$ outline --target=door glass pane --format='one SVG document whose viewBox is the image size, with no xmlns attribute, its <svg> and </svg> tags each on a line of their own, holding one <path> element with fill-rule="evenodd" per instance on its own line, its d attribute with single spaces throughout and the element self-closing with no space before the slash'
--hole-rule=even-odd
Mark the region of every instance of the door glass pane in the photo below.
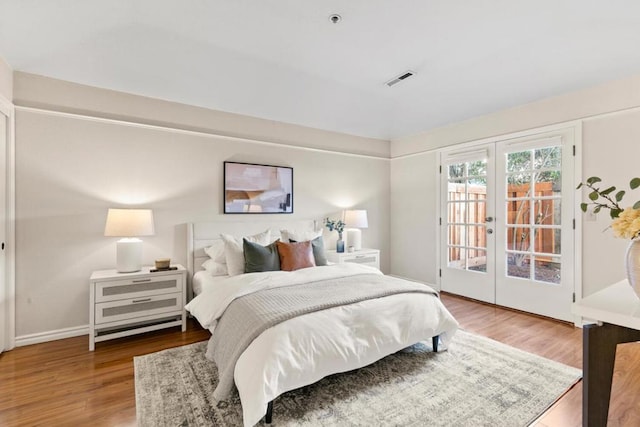
<svg viewBox="0 0 640 427">
<path fill-rule="evenodd" d="M 507 224 L 529 224 L 530 220 L 530 214 L 529 207 L 530 203 L 529 200 L 517 200 L 512 201 L 507 201 Z"/>
<path fill-rule="evenodd" d="M 486 167 L 487 164 L 486 160 L 477 160 L 479 161 L 469 162 L 468 167 L 467 176 L 472 177 L 485 177 L 487 172 Z"/>
<path fill-rule="evenodd" d="M 561 188 L 561 172 L 558 170 L 554 170 L 550 171 L 546 171 L 533 174 L 535 183 L 535 195 L 539 197 L 550 196 L 555 196 L 559 195 Z"/>
<path fill-rule="evenodd" d="M 465 163 L 459 163 L 455 164 L 449 165 L 448 170 L 448 176 L 450 179 L 453 178 L 461 178 L 464 176 L 465 170 Z"/>
<path fill-rule="evenodd" d="M 529 192 L 531 180 L 531 173 L 527 172 L 514 172 L 507 175 L 508 188 L 507 189 L 507 196 L 511 198 L 522 197 L 527 197 Z"/>
<path fill-rule="evenodd" d="M 549 147 L 536 149 L 534 156 L 535 157 L 534 164 L 534 169 L 553 168 L 559 169 L 561 165 L 561 146 L 555 146 L 553 147 Z"/>
<path fill-rule="evenodd" d="M 463 246 L 467 246 L 466 233 L 466 225 L 448 225 L 448 244 L 450 245 Z"/>
<path fill-rule="evenodd" d="M 532 153 L 530 149 L 526 151 L 512 153 L 508 153 L 506 158 L 507 164 L 507 172 L 519 171 L 532 170 L 531 159 Z"/>
<path fill-rule="evenodd" d="M 468 241 L 467 246 L 471 247 L 480 248 L 486 248 L 486 226 L 468 226 L 468 233 L 467 231 Z"/>
<path fill-rule="evenodd" d="M 467 222 L 470 224 L 482 224 L 485 222 L 486 212 L 486 204 L 484 200 L 477 202 L 469 202 L 467 206 Z"/>
<path fill-rule="evenodd" d="M 536 253 L 557 254 L 561 253 L 561 229 L 535 229 L 534 244 L 534 250 Z"/>
<path fill-rule="evenodd" d="M 533 223 L 537 225 L 561 225 L 561 199 L 544 199 L 542 200 L 536 200 L 533 202 L 534 208 L 534 214 Z"/>
<path fill-rule="evenodd" d="M 473 201 L 482 201 L 486 200 L 487 189 L 486 186 L 486 179 L 482 178 L 483 179 L 477 179 L 477 178 L 472 181 L 469 181 L 468 186 L 467 193 L 467 199 Z"/>
<path fill-rule="evenodd" d="M 530 247 L 530 239 L 531 227 L 507 227 L 507 231 L 506 235 L 507 241 L 507 249 L 511 251 L 529 251 Z"/>
<path fill-rule="evenodd" d="M 454 203 L 448 203 L 449 208 L 448 211 L 448 222 L 453 224 L 466 223 L 466 209 L 467 203 Z"/>
<path fill-rule="evenodd" d="M 487 266 L 486 251 L 482 250 L 471 250 L 471 249 L 467 251 L 468 255 L 468 270 L 474 271 L 485 272 L 487 271 Z"/>
<path fill-rule="evenodd" d="M 528 279 L 531 277 L 530 264 L 530 255 L 526 254 L 507 254 L 507 276 Z"/>
<path fill-rule="evenodd" d="M 466 251 L 464 248 L 454 247 L 449 247 L 448 267 L 452 268 L 461 269 L 465 269 L 466 265 L 465 266 L 466 258 Z"/>
<path fill-rule="evenodd" d="M 550 283 L 559 284 L 561 280 L 561 265 L 559 257 L 544 257 L 536 256 L 534 264 L 534 280 Z"/>
<path fill-rule="evenodd" d="M 451 180 L 448 184 L 448 201 L 458 201 L 467 199 L 466 192 L 466 180 L 462 179 Z"/>
</svg>

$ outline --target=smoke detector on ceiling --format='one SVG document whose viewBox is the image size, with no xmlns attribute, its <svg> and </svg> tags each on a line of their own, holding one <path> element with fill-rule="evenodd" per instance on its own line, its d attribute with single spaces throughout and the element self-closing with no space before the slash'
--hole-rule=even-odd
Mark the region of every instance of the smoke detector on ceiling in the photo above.
<svg viewBox="0 0 640 427">
<path fill-rule="evenodd" d="M 334 24 L 338 24 L 340 21 L 341 23 L 342 17 L 338 14 L 333 14 L 329 16 L 329 21 Z"/>
<path fill-rule="evenodd" d="M 408 70 L 400 75 L 386 82 L 387 86 L 391 87 L 415 75 L 415 72 L 411 71 Z"/>
</svg>

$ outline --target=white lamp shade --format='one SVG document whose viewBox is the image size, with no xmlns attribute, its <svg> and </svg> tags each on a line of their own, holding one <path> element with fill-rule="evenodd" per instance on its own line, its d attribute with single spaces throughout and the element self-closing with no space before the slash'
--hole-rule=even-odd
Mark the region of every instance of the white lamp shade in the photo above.
<svg viewBox="0 0 640 427">
<path fill-rule="evenodd" d="M 105 228 L 104 235 L 108 237 L 128 237 L 149 236 L 154 235 L 154 227 L 153 214 L 151 209 L 113 209 L 109 208 Z"/>
<path fill-rule="evenodd" d="M 105 227 L 104 235 L 108 237 L 125 237 L 117 242 L 116 250 L 117 248 L 116 265 L 117 271 L 122 273 L 139 271 L 141 269 L 142 241 L 136 237 L 143 236 L 150 236 L 154 234 L 154 227 L 153 214 L 151 209 L 109 209 Z"/>
<path fill-rule="evenodd" d="M 368 228 L 367 210 L 347 210 L 345 213 L 345 226 L 351 228 Z"/>
</svg>

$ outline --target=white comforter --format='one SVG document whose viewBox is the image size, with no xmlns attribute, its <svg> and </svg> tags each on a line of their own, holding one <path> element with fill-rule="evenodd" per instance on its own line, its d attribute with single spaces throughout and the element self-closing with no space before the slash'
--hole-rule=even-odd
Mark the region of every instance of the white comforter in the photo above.
<svg viewBox="0 0 640 427">
<path fill-rule="evenodd" d="M 312 313 L 288 320 L 263 332 L 243 353 L 236 364 L 234 376 L 242 404 L 244 426 L 253 426 L 265 415 L 268 402 L 285 392 L 313 383 L 328 375 L 360 368 L 419 341 L 439 335 L 445 347 L 458 327 L 458 323 L 434 295 L 412 293 L 394 295 Z M 202 325 L 214 334 L 217 320 L 234 298 L 264 289 L 326 279 L 362 274 L 383 274 L 374 268 L 353 264 L 340 264 L 329 266 L 309 268 L 290 272 L 281 271 L 245 274 L 218 281 L 215 286 L 206 288 L 186 306 Z"/>
</svg>

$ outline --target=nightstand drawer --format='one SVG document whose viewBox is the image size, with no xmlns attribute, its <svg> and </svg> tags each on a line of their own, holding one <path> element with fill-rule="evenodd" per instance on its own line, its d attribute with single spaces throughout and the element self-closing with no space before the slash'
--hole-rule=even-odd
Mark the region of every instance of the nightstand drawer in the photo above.
<svg viewBox="0 0 640 427">
<path fill-rule="evenodd" d="M 377 254 L 366 254 L 364 255 L 360 255 L 344 257 L 343 262 L 348 263 L 356 263 L 361 264 L 368 265 L 378 268 L 379 262 Z"/>
<path fill-rule="evenodd" d="M 96 302 L 104 302 L 129 299 L 162 294 L 168 294 L 182 291 L 182 285 L 183 275 L 161 275 L 156 277 L 146 277 L 129 279 L 99 283 L 96 283 Z"/>
<path fill-rule="evenodd" d="M 345 263 L 353 263 L 370 266 L 379 269 L 380 267 L 380 251 L 376 249 L 364 249 L 354 252 L 346 252 L 338 253 L 334 250 L 327 251 L 327 259 L 332 262 L 340 264 Z"/>
<path fill-rule="evenodd" d="M 96 304 L 95 309 L 95 323 L 99 324 L 137 318 L 144 316 L 173 312 L 180 312 L 182 309 L 182 292 L 170 294 L 150 296 L 100 303 Z"/>
</svg>

